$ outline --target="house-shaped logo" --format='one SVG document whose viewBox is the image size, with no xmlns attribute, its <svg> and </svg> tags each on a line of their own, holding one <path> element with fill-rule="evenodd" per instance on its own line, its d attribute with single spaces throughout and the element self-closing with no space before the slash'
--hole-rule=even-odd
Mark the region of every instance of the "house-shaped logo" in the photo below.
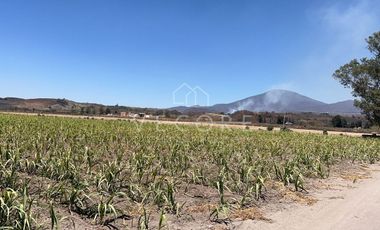
<svg viewBox="0 0 380 230">
<path fill-rule="evenodd" d="M 209 106 L 209 94 L 199 86 L 193 87 L 186 83 L 182 83 L 178 88 L 173 91 L 173 104 L 179 106 Z"/>
</svg>

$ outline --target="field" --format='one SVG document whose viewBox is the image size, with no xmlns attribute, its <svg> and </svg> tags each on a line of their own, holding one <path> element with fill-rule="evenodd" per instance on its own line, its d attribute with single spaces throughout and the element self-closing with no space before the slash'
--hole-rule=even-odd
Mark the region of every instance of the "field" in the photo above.
<svg viewBox="0 0 380 230">
<path fill-rule="evenodd" d="M 162 229 L 185 228 L 190 223 L 210 226 L 227 225 L 236 219 L 254 219 L 266 221 L 265 215 L 260 212 L 260 206 L 290 194 L 297 199 L 307 200 L 308 181 L 314 178 L 327 178 L 334 167 L 377 162 L 380 156 L 380 141 L 352 137 L 288 132 L 277 132 L 228 129 L 110 120 L 88 120 L 82 119 L 12 115 L 0 115 L 0 226 L 18 229 L 82 229 Z"/>
</svg>

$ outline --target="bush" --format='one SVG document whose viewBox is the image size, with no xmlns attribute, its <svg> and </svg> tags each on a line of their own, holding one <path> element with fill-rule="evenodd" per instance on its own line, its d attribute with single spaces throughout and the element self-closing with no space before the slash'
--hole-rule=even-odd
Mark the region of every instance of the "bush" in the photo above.
<svg viewBox="0 0 380 230">
<path fill-rule="evenodd" d="M 291 132 L 293 131 L 286 127 L 282 127 L 281 126 L 280 131 L 287 132 Z"/>
<path fill-rule="evenodd" d="M 333 117 L 331 121 L 331 122 L 334 128 L 335 127 L 340 128 L 347 127 L 347 120 L 341 116 L 339 115 L 337 115 Z"/>
</svg>

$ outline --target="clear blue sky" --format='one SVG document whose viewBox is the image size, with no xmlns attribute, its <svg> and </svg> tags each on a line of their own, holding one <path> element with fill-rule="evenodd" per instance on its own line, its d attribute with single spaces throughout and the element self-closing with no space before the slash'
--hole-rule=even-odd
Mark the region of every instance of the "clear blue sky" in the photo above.
<svg viewBox="0 0 380 230">
<path fill-rule="evenodd" d="M 333 102 L 351 98 L 349 91 L 342 88 L 331 76 L 334 70 L 351 59 L 368 55 L 364 39 L 380 28 L 380 2 L 376 0 L 359 1 L 341 0 L 296 1 L 212 0 L 118 0 L 67 0 L 63 1 L 53 0 L 0 0 L 0 97 L 12 96 L 29 98 L 42 97 L 67 98 L 78 101 L 137 106 L 158 107 L 172 106 L 172 91 L 185 82 L 193 87 L 199 86 L 210 95 L 210 103 L 230 102 L 276 88 L 289 89 L 326 102 Z"/>
</svg>

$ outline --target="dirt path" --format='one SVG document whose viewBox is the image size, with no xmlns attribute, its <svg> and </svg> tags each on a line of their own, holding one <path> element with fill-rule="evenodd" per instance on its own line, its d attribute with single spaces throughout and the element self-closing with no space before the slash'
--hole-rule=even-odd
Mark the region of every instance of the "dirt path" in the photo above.
<svg viewBox="0 0 380 230">
<path fill-rule="evenodd" d="M 370 166 L 371 178 L 362 180 L 356 183 L 349 181 L 336 181 L 336 184 L 330 189 L 321 191 L 315 196 L 319 201 L 312 206 L 297 206 L 270 214 L 267 216 L 274 222 L 270 223 L 264 222 L 246 221 L 237 225 L 237 229 L 251 229 L 270 230 L 274 229 L 303 230 L 318 230 L 322 229 L 325 230 L 329 229 L 334 230 L 361 230 L 359 229 L 371 230 L 380 229 L 380 166 Z"/>
</svg>

